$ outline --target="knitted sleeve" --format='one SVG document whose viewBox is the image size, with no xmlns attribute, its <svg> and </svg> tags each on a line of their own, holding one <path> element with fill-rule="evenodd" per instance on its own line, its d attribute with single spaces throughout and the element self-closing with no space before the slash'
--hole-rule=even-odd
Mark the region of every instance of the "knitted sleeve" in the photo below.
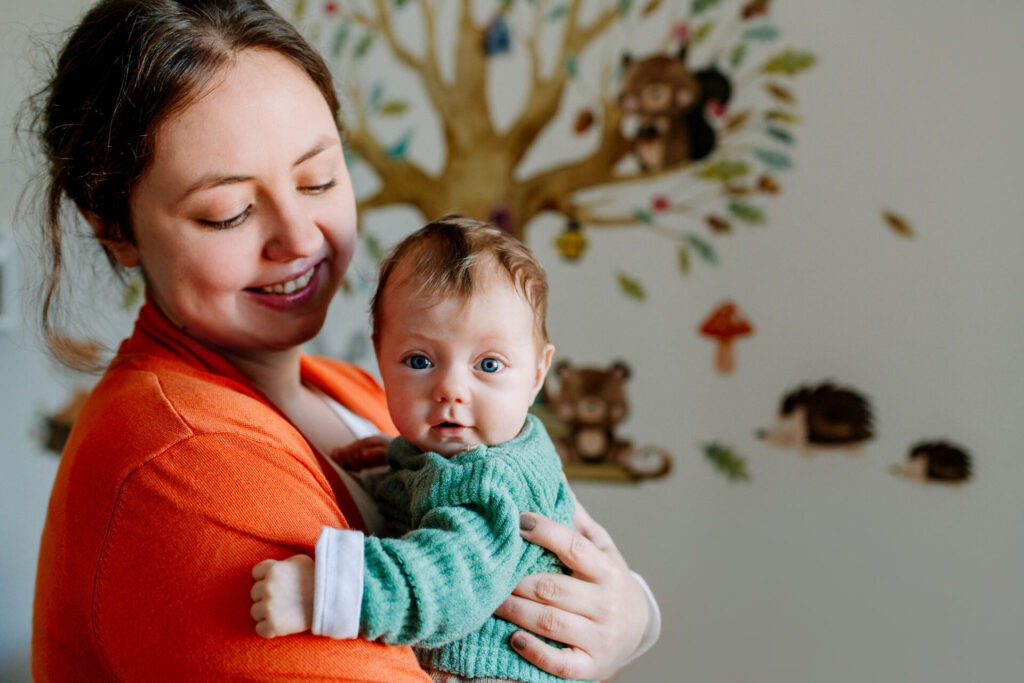
<svg viewBox="0 0 1024 683">
<path fill-rule="evenodd" d="M 538 546 L 524 542 L 518 531 L 519 508 L 512 493 L 523 484 L 501 459 L 485 459 L 423 475 L 409 482 L 415 529 L 398 539 L 366 538 L 365 546 L 364 584 L 360 636 L 389 643 L 434 646 L 457 639 L 479 628 L 508 595 L 544 550 Z M 424 511 L 420 519 L 415 510 Z"/>
</svg>

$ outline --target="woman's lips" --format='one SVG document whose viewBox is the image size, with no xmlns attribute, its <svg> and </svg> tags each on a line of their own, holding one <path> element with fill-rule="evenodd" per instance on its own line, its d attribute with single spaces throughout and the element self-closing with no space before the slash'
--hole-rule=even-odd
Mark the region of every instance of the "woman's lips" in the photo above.
<svg viewBox="0 0 1024 683">
<path fill-rule="evenodd" d="M 308 277 L 304 274 L 291 280 L 299 285 L 305 280 L 305 285 L 290 292 L 267 292 L 268 287 L 258 288 L 252 288 L 245 290 L 257 303 L 276 310 L 288 310 L 303 306 L 311 300 L 315 293 L 318 285 L 322 278 L 322 274 L 326 261 L 322 261 L 312 268 Z M 288 283 L 283 283 L 271 287 L 275 289 L 289 289 Z"/>
</svg>

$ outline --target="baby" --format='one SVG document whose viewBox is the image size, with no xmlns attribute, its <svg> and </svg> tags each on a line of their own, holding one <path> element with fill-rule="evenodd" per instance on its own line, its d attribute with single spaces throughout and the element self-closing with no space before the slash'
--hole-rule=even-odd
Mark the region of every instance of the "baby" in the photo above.
<svg viewBox="0 0 1024 683">
<path fill-rule="evenodd" d="M 303 555 L 282 562 L 266 561 L 254 568 L 253 611 L 259 634 L 270 637 L 311 629 L 321 635 L 415 645 L 420 662 L 436 681 L 558 681 L 516 654 L 507 641 L 518 628 L 492 614 L 526 574 L 565 570 L 552 553 L 520 538 L 519 513 L 530 510 L 570 526 L 575 506 L 553 445 L 539 421 L 527 412 L 543 384 L 555 348 L 548 341 L 545 326 L 547 282 L 542 268 L 522 243 L 487 224 L 449 215 L 405 238 L 384 262 L 372 306 L 373 340 L 392 419 L 401 435 L 387 447 L 388 473 L 365 478 L 367 487 L 387 521 L 405 534 L 398 538 L 363 537 L 359 531 L 325 529 L 317 543 L 315 564 Z M 334 457 L 357 469 L 372 463 L 381 443 L 371 438 L 357 442 Z M 350 559 L 363 554 L 362 566 Z"/>
</svg>

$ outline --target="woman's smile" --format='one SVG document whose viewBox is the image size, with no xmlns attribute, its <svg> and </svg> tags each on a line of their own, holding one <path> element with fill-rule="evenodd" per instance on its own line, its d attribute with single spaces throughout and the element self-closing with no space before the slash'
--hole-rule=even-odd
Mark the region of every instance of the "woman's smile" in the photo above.
<svg viewBox="0 0 1024 683">
<path fill-rule="evenodd" d="M 279 311 L 284 311 L 304 306 L 313 298 L 322 279 L 321 274 L 326 264 L 326 260 L 322 260 L 316 265 L 295 278 L 272 285 L 246 290 L 257 303 Z"/>
</svg>

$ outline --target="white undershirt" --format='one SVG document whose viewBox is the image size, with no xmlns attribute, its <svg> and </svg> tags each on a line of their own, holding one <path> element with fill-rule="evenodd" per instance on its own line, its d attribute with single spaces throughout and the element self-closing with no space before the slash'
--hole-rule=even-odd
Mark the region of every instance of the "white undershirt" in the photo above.
<svg viewBox="0 0 1024 683">
<path fill-rule="evenodd" d="M 312 633 L 337 638 L 358 638 L 362 602 L 364 549 L 362 532 L 351 529 L 337 529 L 325 526 L 322 530 L 316 546 L 314 612 Z M 357 506 L 369 532 L 383 528 L 383 519 L 374 503 L 355 476 L 344 470 L 329 458 L 324 458 L 340 475 Z M 320 395 L 352 432 L 356 440 L 382 434 L 376 425 L 351 411 L 329 396 L 313 388 Z M 660 611 L 652 592 L 642 577 L 635 572 L 631 572 L 645 591 L 649 607 L 649 619 L 641 642 L 629 662 L 643 654 L 658 640 L 661 628 Z"/>
</svg>

